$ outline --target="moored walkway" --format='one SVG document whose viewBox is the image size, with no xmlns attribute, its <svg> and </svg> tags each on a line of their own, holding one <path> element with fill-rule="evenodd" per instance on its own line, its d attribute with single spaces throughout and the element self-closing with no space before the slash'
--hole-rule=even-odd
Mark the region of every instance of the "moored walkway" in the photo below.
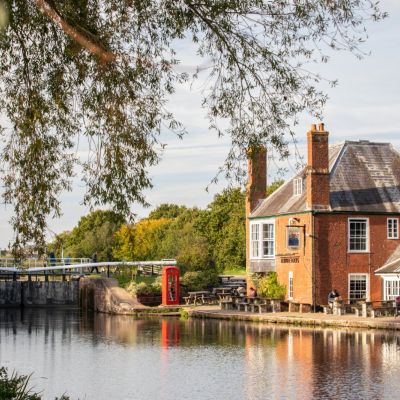
<svg viewBox="0 0 400 400">
<path fill-rule="evenodd" d="M 207 318 L 262 322 L 277 324 L 288 324 L 306 326 L 331 327 L 363 328 L 372 329 L 400 330 L 400 317 L 390 317 L 368 318 L 358 317 L 354 315 L 350 314 L 340 316 L 328 315 L 321 313 L 297 313 L 293 312 L 261 313 L 241 312 L 234 310 L 220 310 L 219 306 L 200 306 L 191 308 L 187 308 L 190 317 L 199 318 Z"/>
</svg>

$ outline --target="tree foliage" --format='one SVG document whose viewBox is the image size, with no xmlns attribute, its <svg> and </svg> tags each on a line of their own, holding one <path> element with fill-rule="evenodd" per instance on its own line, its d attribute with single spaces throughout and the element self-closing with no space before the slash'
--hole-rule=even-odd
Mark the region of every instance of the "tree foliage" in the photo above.
<svg viewBox="0 0 400 400">
<path fill-rule="evenodd" d="M 164 203 L 155 208 L 154 210 L 150 212 L 148 217 L 149 219 L 170 218 L 175 218 L 177 217 L 188 208 L 184 207 L 186 206 L 181 206 L 174 204 L 172 204 Z"/>
<path fill-rule="evenodd" d="M 157 219 L 144 219 L 135 224 L 132 228 L 132 233 L 130 237 L 132 253 L 129 257 L 133 257 L 133 260 L 153 260 L 159 258 L 159 249 L 163 234 L 167 225 L 170 224 L 171 220 L 167 218 L 161 218 Z"/>
<path fill-rule="evenodd" d="M 12 222 L 15 231 L 16 249 L 33 240 L 41 250 L 45 242 L 46 217 L 60 215 L 60 192 L 70 189 L 70 180 L 78 163 L 87 189 L 83 202 L 89 205 L 110 204 L 114 211 L 128 216 L 131 202 L 146 203 L 142 190 L 152 186 L 146 169 L 159 160 L 160 132 L 163 126 L 181 135 L 185 132 L 167 106 L 167 100 L 181 82 L 188 80 L 189 75 L 176 67 L 179 61 L 174 49 L 176 43 L 184 39 L 192 42 L 194 52 L 205 60 L 206 64 L 193 78 L 204 77 L 209 84 L 205 86 L 203 103 L 212 127 L 220 134 L 230 134 L 232 147 L 225 164 L 226 170 L 240 174 L 235 161 L 243 160 L 248 146 L 262 143 L 277 148 L 283 155 L 287 153 L 286 140 L 293 134 L 291 127 L 300 112 L 307 111 L 318 115 L 327 97 L 316 88 L 320 78 L 306 69 L 312 61 L 327 61 L 327 48 L 351 50 L 357 54 L 357 46 L 366 36 L 362 26 L 367 19 L 378 20 L 384 16 L 373 0 L 281 0 L 205 0 L 201 2 L 190 0 L 94 0 L 53 1 L 49 0 L 2 0 L 8 10 L 8 25 L 0 32 L 0 111 L 7 119 L 3 132 L 4 147 L 1 156 L 5 201 L 13 204 L 15 212 Z M 229 127 L 224 131 L 219 128 L 221 119 L 229 121 Z M 76 150 L 77 144 L 88 155 L 79 159 Z"/>
<path fill-rule="evenodd" d="M 207 208 L 201 219 L 197 222 L 197 226 L 201 233 L 207 238 L 212 256 L 217 269 L 221 272 L 227 269 L 244 269 L 246 260 L 245 241 L 245 194 L 239 188 L 232 188 L 230 189 L 225 189 L 221 194 L 217 194 Z"/>
<path fill-rule="evenodd" d="M 282 179 L 278 179 L 276 180 L 275 180 L 270 184 L 267 187 L 266 193 L 266 197 L 270 196 L 273 192 L 275 192 L 278 188 L 284 184 L 284 180 Z"/>
<path fill-rule="evenodd" d="M 92 257 L 96 252 L 98 261 L 108 261 L 113 259 L 113 249 L 115 245 L 115 234 L 120 228 L 125 221 L 122 216 L 112 211 L 104 210 L 97 210 L 81 218 L 77 224 L 66 238 L 64 245 L 64 255 L 74 257 Z"/>
</svg>

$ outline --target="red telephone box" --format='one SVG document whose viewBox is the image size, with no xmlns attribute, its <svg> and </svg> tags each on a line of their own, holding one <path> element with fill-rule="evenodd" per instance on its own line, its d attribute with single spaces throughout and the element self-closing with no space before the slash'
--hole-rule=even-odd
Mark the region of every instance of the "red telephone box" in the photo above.
<svg viewBox="0 0 400 400">
<path fill-rule="evenodd" d="M 162 271 L 162 305 L 179 305 L 179 269 L 175 266 L 165 266 Z"/>
</svg>

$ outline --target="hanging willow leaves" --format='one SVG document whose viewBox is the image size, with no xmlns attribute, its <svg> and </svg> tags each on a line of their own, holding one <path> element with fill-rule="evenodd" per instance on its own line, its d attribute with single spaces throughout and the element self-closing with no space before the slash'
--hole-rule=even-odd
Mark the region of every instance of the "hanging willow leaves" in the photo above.
<svg viewBox="0 0 400 400">
<path fill-rule="evenodd" d="M 0 0 L 4 16 L 0 33 L 0 102 L 3 144 L 1 156 L 1 170 L 4 187 L 3 199 L 14 206 L 15 249 L 19 249 L 32 242 L 40 251 L 45 243 L 46 218 L 60 215 L 60 193 L 69 189 L 74 172 L 79 171 L 87 188 L 84 203 L 92 206 L 108 204 L 117 212 L 128 216 L 132 202 L 146 203 L 142 190 L 151 186 L 147 169 L 159 161 L 160 131 L 165 128 L 182 135 L 186 132 L 168 109 L 167 100 L 179 84 L 190 78 L 177 67 L 178 61 L 174 48 L 180 40 L 190 40 L 197 54 L 204 58 L 208 68 L 195 74 L 194 78 L 207 76 L 208 85 L 204 91 L 204 105 L 212 128 L 231 137 L 232 147 L 224 167 L 228 175 L 240 176 L 239 166 L 249 145 L 263 143 L 274 147 L 283 155 L 287 154 L 287 140 L 293 132 L 290 127 L 300 112 L 319 113 L 326 99 L 316 86 L 320 78 L 307 70 L 307 64 L 313 61 L 326 61 L 326 48 L 350 50 L 358 55 L 358 44 L 367 37 L 363 26 L 367 19 L 379 20 L 385 16 L 374 2 L 367 0 L 145 0 Z M 218 128 L 220 120 L 229 120 L 229 128 L 224 131 Z"/>
</svg>

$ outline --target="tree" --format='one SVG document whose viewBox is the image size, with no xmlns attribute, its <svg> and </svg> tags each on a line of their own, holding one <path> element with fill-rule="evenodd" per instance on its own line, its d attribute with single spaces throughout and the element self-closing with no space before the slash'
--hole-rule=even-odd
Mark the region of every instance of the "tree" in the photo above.
<svg viewBox="0 0 400 400">
<path fill-rule="evenodd" d="M 120 260 L 128 260 L 132 259 L 134 252 L 134 225 L 130 224 L 123 224 L 120 228 L 115 234 L 115 241 L 113 249 L 113 255 L 115 259 Z"/>
<path fill-rule="evenodd" d="M 171 204 L 166 203 L 159 205 L 155 210 L 151 211 L 148 217 L 149 219 L 170 218 L 175 218 L 177 217 L 183 212 L 188 209 L 184 206 L 180 206 L 175 204 Z"/>
<path fill-rule="evenodd" d="M 65 231 L 58 234 L 57 234 L 52 242 L 48 244 L 47 249 L 48 252 L 53 251 L 56 255 L 56 256 L 60 258 L 64 255 L 65 256 L 68 254 L 63 254 L 70 240 L 70 238 L 71 232 L 67 231 Z"/>
<path fill-rule="evenodd" d="M 284 184 L 284 180 L 282 179 L 278 179 L 276 180 L 275 180 L 270 184 L 267 187 L 266 193 L 266 197 L 270 196 L 273 192 L 275 192 L 278 188 Z"/>
<path fill-rule="evenodd" d="M 166 227 L 170 224 L 171 220 L 166 218 L 161 218 L 159 219 L 144 219 L 135 224 L 133 230 L 133 253 L 132 255 L 134 260 L 153 260 L 158 258 L 158 249 L 163 236 L 162 232 L 164 232 Z"/>
<path fill-rule="evenodd" d="M 227 269 L 244 269 L 246 260 L 245 239 L 245 194 L 238 188 L 225 189 L 221 194 L 215 195 L 214 199 L 208 206 L 206 211 L 198 221 L 196 225 L 199 230 L 208 240 L 210 251 L 214 260 L 217 269 L 221 272 Z"/>
<path fill-rule="evenodd" d="M 60 215 L 60 192 L 69 189 L 75 166 L 79 165 L 87 189 L 83 203 L 93 206 L 108 204 L 117 212 L 128 216 L 132 202 L 146 203 L 142 190 L 152 186 L 146 169 L 159 161 L 160 133 L 163 126 L 181 135 L 186 132 L 167 107 L 167 100 L 179 84 L 189 79 L 188 73 L 179 71 L 174 44 L 183 39 L 191 40 L 194 52 L 206 60 L 206 65 L 192 77 L 207 77 L 203 103 L 213 129 L 231 136 L 232 147 L 225 164 L 227 174 L 242 177 L 241 163 L 249 146 L 262 143 L 277 148 L 283 156 L 287 154 L 287 140 L 293 133 L 291 127 L 300 112 L 307 111 L 318 116 L 327 97 L 317 89 L 319 77 L 306 69 L 311 61 L 327 61 L 327 48 L 349 50 L 359 55 L 357 44 L 367 37 L 362 25 L 369 19 L 378 20 L 385 16 L 373 0 L 310 0 L 306 1 L 238 0 L 146 0 L 74 0 L 68 1 L 38 0 L 0 0 L 8 10 L 8 24 L 0 34 L 0 110 L 7 119 L 2 135 L 4 143 L 1 158 L 5 202 L 13 204 L 15 213 L 11 221 L 15 232 L 15 251 L 29 242 L 34 242 L 39 250 L 44 250 L 46 218 Z M 79 159 L 75 150 L 78 143 L 84 143 L 85 159 Z M 221 119 L 230 122 L 225 132 L 219 128 Z"/>
<path fill-rule="evenodd" d="M 78 223 L 73 229 L 69 235 L 64 246 L 64 254 L 76 257 L 92 257 L 93 253 L 97 253 L 97 261 L 108 261 L 113 259 L 113 248 L 115 245 L 115 234 L 126 220 L 122 216 L 114 212 L 105 210 L 96 210 L 81 218 Z"/>
</svg>

